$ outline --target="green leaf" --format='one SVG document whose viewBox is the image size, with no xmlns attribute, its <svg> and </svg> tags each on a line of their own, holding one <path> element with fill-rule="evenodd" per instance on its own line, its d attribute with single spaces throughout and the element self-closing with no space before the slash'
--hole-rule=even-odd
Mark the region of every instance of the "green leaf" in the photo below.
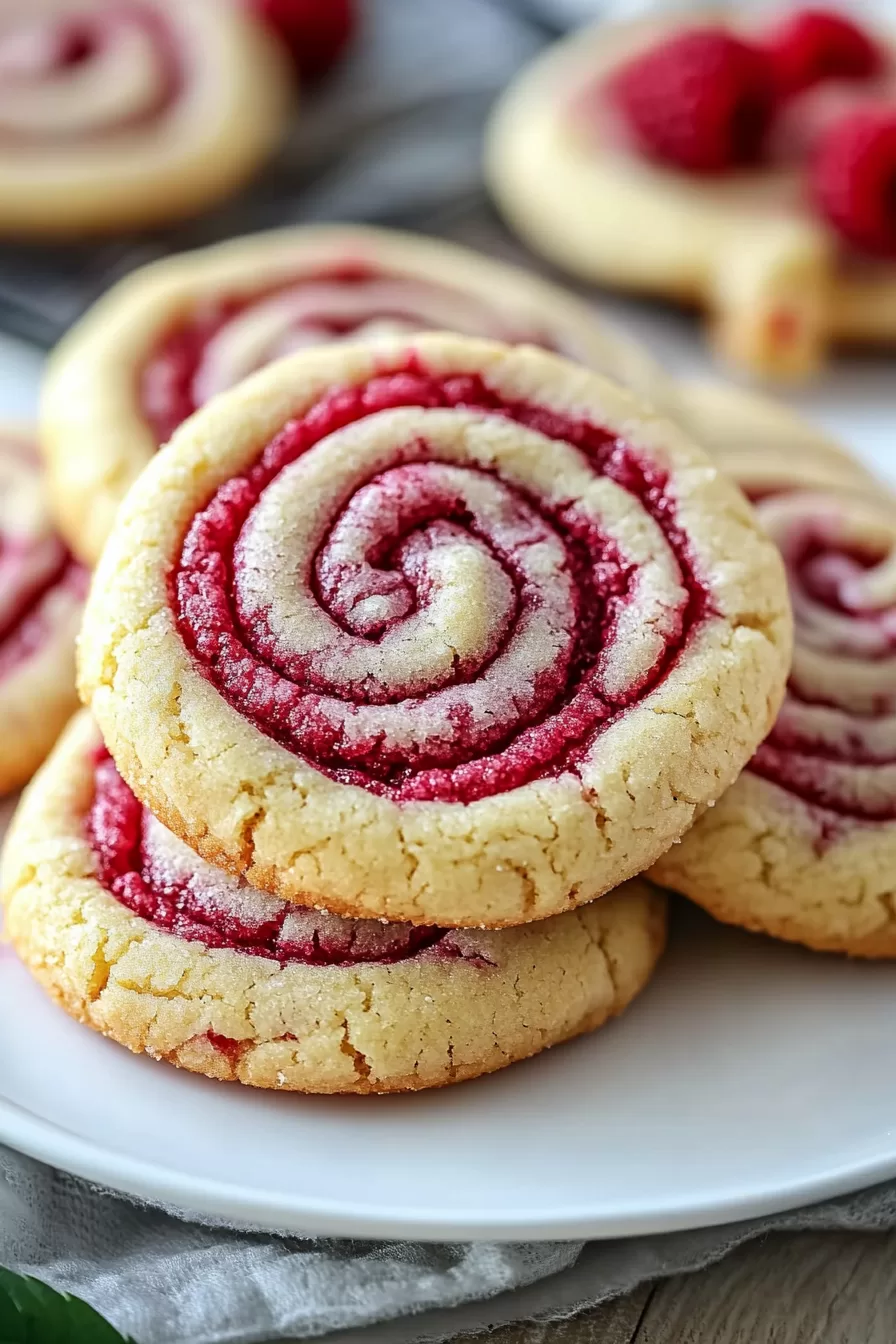
<svg viewBox="0 0 896 1344">
<path fill-rule="evenodd" d="M 92 1308 L 86 1302 L 55 1290 L 33 1278 L 19 1275 L 0 1267 L 0 1344 L 135 1344 L 121 1335 Z"/>
</svg>

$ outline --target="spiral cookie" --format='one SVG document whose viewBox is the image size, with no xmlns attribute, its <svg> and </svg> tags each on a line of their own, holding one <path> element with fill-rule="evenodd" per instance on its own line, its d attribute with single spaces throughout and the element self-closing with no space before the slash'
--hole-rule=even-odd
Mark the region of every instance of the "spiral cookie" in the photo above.
<svg viewBox="0 0 896 1344">
<path fill-rule="evenodd" d="M 646 867 L 731 782 L 773 721 L 789 662 L 789 615 L 779 559 L 738 492 L 673 425 L 645 414 L 631 395 L 593 373 L 540 350 L 430 333 L 409 342 L 318 348 L 272 365 L 196 413 L 152 462 L 123 506 L 98 569 L 81 641 L 81 686 L 121 772 L 142 802 L 205 858 L 284 898 L 356 916 L 446 925 L 503 926 L 546 917 L 590 900 Z"/>
<path fill-rule="evenodd" d="M 26 966 L 70 1014 L 128 1047 L 208 1076 L 262 1087 L 311 1092 L 381 1092 L 427 1088 L 479 1076 L 599 1025 L 623 1009 L 648 980 L 665 941 L 665 904 L 660 892 L 638 881 L 586 909 L 508 932 L 461 931 L 345 920 L 279 901 L 206 864 L 139 805 L 104 752 L 94 725 L 84 712 L 73 723 L 27 794 L 14 820 L 4 856 L 6 928 Z"/>
<path fill-rule="evenodd" d="M 38 458 L 31 431 L 14 425 L 0 425 L 0 670 L 0 792 L 6 793 L 22 785 L 40 764 L 77 704 L 75 689 L 74 645 L 87 584 L 85 571 L 75 563 L 54 530 L 46 505 Z"/>
<path fill-rule="evenodd" d="M 738 781 L 652 869 L 652 876 L 692 898 L 720 919 L 816 948 L 874 957 L 896 955 L 895 877 L 896 847 L 896 505 L 878 485 L 874 495 L 861 467 L 852 480 L 825 481 L 832 462 L 819 459 L 815 486 L 809 460 L 795 462 L 787 485 L 781 444 L 774 491 L 755 501 L 758 517 L 783 554 L 793 601 L 796 641 L 793 668 L 783 707 L 772 731 Z"/>
<path fill-rule="evenodd" d="M 775 400 L 725 384 L 699 380 L 683 381 L 677 387 L 681 423 L 729 476 L 735 479 L 750 499 L 757 500 L 783 489 L 793 489 L 795 484 L 836 489 L 841 485 L 854 489 L 881 490 L 881 483 L 834 439 Z"/>
<path fill-rule="evenodd" d="M 854 147 L 827 143 L 828 132 L 857 103 L 877 98 L 894 107 L 893 52 L 880 44 L 879 64 L 864 82 L 826 84 L 820 69 L 817 87 L 774 97 L 774 62 L 764 67 L 761 55 L 772 38 L 764 26 L 738 28 L 718 14 L 698 19 L 680 14 L 578 31 L 536 60 L 501 99 L 488 134 L 486 168 L 493 194 L 511 224 L 537 252 L 585 279 L 698 305 L 709 313 L 715 342 L 728 359 L 762 376 L 793 378 L 816 370 L 832 342 L 896 343 L 896 209 L 858 196 L 872 181 L 888 133 L 896 147 L 896 129 L 880 128 L 875 164 L 859 165 L 869 140 L 857 123 Z M 818 203 L 839 184 L 856 213 L 891 210 L 893 250 L 857 247 L 855 230 L 842 232 Z M 655 150 L 665 147 L 665 161 L 638 137 L 648 119 Z"/>
<path fill-rule="evenodd" d="M 202 0 L 5 0 L 0 17 L 0 233 L 27 236 L 61 236 L 161 224 L 190 214 L 228 195 L 245 181 L 278 141 L 290 103 L 290 76 L 280 44 L 241 5 Z"/>
<path fill-rule="evenodd" d="M 542 345 L 617 378 L 663 409 L 675 408 L 673 384 L 641 348 L 605 328 L 587 306 L 547 283 L 462 248 L 399 233 L 362 228 L 324 227 L 289 229 L 246 238 L 149 266 L 118 284 L 64 340 L 51 361 L 43 403 L 43 437 L 49 457 L 57 513 L 73 547 L 90 563 L 95 563 L 124 492 L 161 443 L 201 404 L 273 359 L 305 346 L 438 329 Z"/>
</svg>

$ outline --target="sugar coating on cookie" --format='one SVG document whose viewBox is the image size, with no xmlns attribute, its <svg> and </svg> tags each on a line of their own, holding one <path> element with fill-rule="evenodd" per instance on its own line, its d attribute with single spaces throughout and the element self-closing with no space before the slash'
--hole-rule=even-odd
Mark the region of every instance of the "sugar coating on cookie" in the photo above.
<svg viewBox="0 0 896 1344">
<path fill-rule="evenodd" d="M 285 53 L 244 5 L 200 0 L 5 0 L 0 17 L 0 235 L 62 237 L 162 224 L 197 212 L 238 189 L 273 149 L 284 130 L 291 102 L 291 78 Z"/>
<path fill-rule="evenodd" d="M 80 682 L 120 771 L 142 801 L 197 852 L 276 895 L 343 914 L 445 925 L 508 925 L 545 917 L 591 900 L 650 864 L 735 777 L 774 721 L 789 664 L 790 618 L 781 561 L 738 491 L 681 432 L 602 377 L 542 351 L 431 333 L 409 342 L 323 348 L 292 356 L 216 399 L 182 427 L 128 497 L 97 571 L 80 646 Z"/>
<path fill-rule="evenodd" d="M 26 966 L 71 1015 L 131 1049 L 213 1077 L 267 1088 L 311 1092 L 389 1092 L 438 1086 L 485 1074 L 597 1026 L 622 1010 L 648 981 L 665 941 L 665 897 L 645 882 L 635 882 L 594 905 L 527 928 L 496 932 L 441 929 L 346 920 L 279 901 L 201 860 L 139 805 L 116 771 L 88 714 L 78 715 L 26 796 L 13 823 L 4 854 L 3 895 L 7 931 Z"/>
<path fill-rule="evenodd" d="M 87 573 L 76 563 L 55 530 L 46 502 L 43 478 L 32 428 L 0 423 L 0 667 L 0 721 L 4 729 L 0 749 L 0 792 L 7 793 L 27 781 L 46 755 L 76 705 L 74 647 L 87 585 Z"/>
<path fill-rule="evenodd" d="M 795 619 L 795 652 L 787 693 L 775 726 L 737 782 L 652 869 L 652 876 L 697 901 L 720 919 L 820 949 L 874 957 L 896 956 L 893 873 L 896 862 L 896 504 L 880 483 L 874 493 L 858 462 L 853 479 L 829 479 L 834 460 L 822 439 L 816 464 L 806 452 L 790 454 L 787 436 L 778 438 L 775 483 L 755 500 L 758 517 L 784 555 Z M 699 389 L 690 389 L 688 399 L 700 401 Z"/>
<path fill-rule="evenodd" d="M 153 264 L 123 279 L 73 328 L 53 354 L 42 394 L 42 430 L 57 514 L 74 550 L 90 564 L 97 560 L 121 498 L 159 446 L 202 404 L 276 358 L 312 345 L 387 337 L 434 329 L 544 346 L 617 379 L 663 410 L 676 410 L 675 387 L 645 350 L 608 327 L 582 302 L 547 282 L 457 246 L 391 231 L 360 227 L 324 226 L 286 229 L 244 238 Z"/>
<path fill-rule="evenodd" d="M 880 41 L 888 66 L 868 84 L 827 84 L 796 97 L 777 118 L 763 163 L 703 177 L 653 162 L 637 145 L 613 98 L 613 82 L 629 62 L 692 27 L 726 31 L 762 42 L 765 21 L 734 23 L 717 14 L 697 20 L 679 14 L 598 26 L 575 33 L 538 57 L 518 78 L 497 104 L 487 135 L 486 172 L 495 199 L 513 228 L 542 255 L 581 278 L 699 305 L 709 313 L 713 341 L 729 360 L 765 377 L 801 377 L 816 370 L 832 341 L 892 345 L 896 339 L 896 262 L 847 247 L 810 201 L 809 166 L 817 137 L 844 109 L 877 99 L 892 104 L 896 65 L 893 46 Z"/>
</svg>

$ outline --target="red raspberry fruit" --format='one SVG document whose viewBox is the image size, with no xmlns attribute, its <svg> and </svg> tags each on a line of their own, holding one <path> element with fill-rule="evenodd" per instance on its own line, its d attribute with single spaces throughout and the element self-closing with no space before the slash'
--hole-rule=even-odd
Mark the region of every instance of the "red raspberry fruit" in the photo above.
<svg viewBox="0 0 896 1344">
<path fill-rule="evenodd" d="M 354 0 L 244 0 L 257 16 L 279 35 L 288 47 L 301 77 L 312 82 L 324 75 L 342 54 L 354 31 L 356 20 Z"/>
<path fill-rule="evenodd" d="M 768 54 L 719 27 L 700 27 L 686 30 L 639 55 L 613 77 L 610 94 L 631 128 L 643 152 L 657 161 L 696 173 L 713 174 L 753 162 L 759 157 L 774 108 L 774 81 Z"/>
<path fill-rule="evenodd" d="M 821 140 L 811 166 L 811 190 L 817 207 L 846 241 L 865 252 L 896 258 L 896 106 L 879 106 L 859 109 L 835 124 Z"/>
<path fill-rule="evenodd" d="M 793 95 L 828 79 L 860 80 L 870 78 L 881 72 L 885 64 L 882 51 L 869 34 L 847 16 L 824 9 L 806 9 L 795 12 L 768 35 L 766 43 L 774 68 L 778 87 L 782 94 Z"/>
</svg>

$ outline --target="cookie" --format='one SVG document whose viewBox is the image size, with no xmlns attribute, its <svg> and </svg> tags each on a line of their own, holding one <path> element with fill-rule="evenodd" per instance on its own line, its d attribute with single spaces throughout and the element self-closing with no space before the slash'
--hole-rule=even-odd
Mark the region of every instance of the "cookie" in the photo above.
<svg viewBox="0 0 896 1344">
<path fill-rule="evenodd" d="M 647 883 L 635 881 L 596 904 L 525 928 L 503 931 L 463 931 L 347 920 L 280 902 L 202 861 L 138 804 L 106 755 L 90 715 L 81 713 L 25 796 L 11 827 L 2 863 L 6 928 L 20 956 L 43 986 L 71 1015 L 131 1049 L 215 1078 L 267 1088 L 308 1092 L 390 1092 L 438 1086 L 486 1074 L 599 1025 L 623 1009 L 648 981 L 665 940 L 665 898 Z"/>
<path fill-rule="evenodd" d="M 49 460 L 57 514 L 73 548 L 90 564 L 96 562 L 123 494 L 159 446 L 199 405 L 273 359 L 309 345 L 398 334 L 433 328 L 543 345 L 622 381 L 662 408 L 674 408 L 674 386 L 643 349 L 605 327 L 583 303 L 546 282 L 462 248 L 401 233 L 357 227 L 292 228 L 245 238 L 151 265 L 119 282 L 65 338 L 51 360 L 43 398 L 42 433 Z"/>
<path fill-rule="evenodd" d="M 875 476 L 833 438 L 795 412 L 770 398 L 725 384 L 701 380 L 684 380 L 678 385 L 679 413 L 682 425 L 730 477 L 734 478 L 750 499 L 757 500 L 800 481 L 808 485 L 835 488 L 842 486 L 880 491 L 881 485 Z"/>
<path fill-rule="evenodd" d="M 723 921 L 823 950 L 867 957 L 896 956 L 896 502 L 881 485 L 872 490 L 864 469 L 856 464 L 854 478 L 829 479 L 835 459 L 823 438 L 818 464 L 790 453 L 786 436 L 778 440 L 775 489 L 755 501 L 758 517 L 785 557 L 795 616 L 795 653 L 787 694 L 774 728 L 738 781 L 651 870 L 652 878 L 688 896 Z M 686 395 L 698 401 L 697 388 Z"/>
<path fill-rule="evenodd" d="M 292 101 L 289 61 L 279 42 L 242 5 L 199 0 L 6 0 L 0 20 L 0 235 L 53 238 L 160 225 L 193 214 L 231 194 L 247 180 L 281 138 Z"/>
<path fill-rule="evenodd" d="M 42 761 L 76 706 L 74 650 L 87 584 L 87 573 L 75 562 L 56 533 L 46 503 L 44 485 L 32 429 L 23 426 L 0 423 L 0 719 L 0 793 L 8 793 L 25 783 Z"/>
<path fill-rule="evenodd" d="M 150 464 L 122 507 L 92 587 L 80 645 L 80 683 L 118 766 L 141 801 L 202 856 L 279 896 L 355 917 L 494 927 L 544 918 L 591 900 L 647 867 L 733 780 L 773 722 L 790 662 L 790 617 L 780 561 L 739 492 L 682 433 L 603 377 L 539 349 L 426 333 L 409 341 L 316 348 L 272 365 L 197 412 Z"/>
<path fill-rule="evenodd" d="M 717 13 L 698 23 L 679 14 L 597 27 L 575 33 L 536 59 L 499 101 L 487 135 L 486 171 L 494 197 L 511 225 L 538 252 L 576 276 L 610 286 L 652 294 L 706 310 L 716 346 L 732 362 L 760 376 L 787 378 L 814 372 L 832 343 L 896 344 L 896 258 L 861 250 L 840 232 L 813 199 L 812 164 L 829 122 L 845 115 L 839 104 L 884 96 L 893 104 L 893 50 L 886 49 L 887 70 L 867 83 L 820 85 L 780 104 L 760 164 L 704 164 L 695 172 L 650 158 L 619 99 L 620 78 L 634 60 L 693 29 L 767 41 L 767 33 L 736 28 Z M 696 99 L 717 70 L 717 54 L 704 67 L 672 67 L 667 48 L 665 59 L 640 92 L 645 101 L 653 94 L 659 131 L 679 132 L 688 113 L 697 117 L 692 133 L 706 142 L 677 148 L 706 153 L 714 146 L 706 122 L 712 107 L 700 112 Z M 661 95 L 665 80 L 692 101 L 674 110 Z M 723 87 L 715 102 L 722 106 L 727 92 Z"/>
</svg>

